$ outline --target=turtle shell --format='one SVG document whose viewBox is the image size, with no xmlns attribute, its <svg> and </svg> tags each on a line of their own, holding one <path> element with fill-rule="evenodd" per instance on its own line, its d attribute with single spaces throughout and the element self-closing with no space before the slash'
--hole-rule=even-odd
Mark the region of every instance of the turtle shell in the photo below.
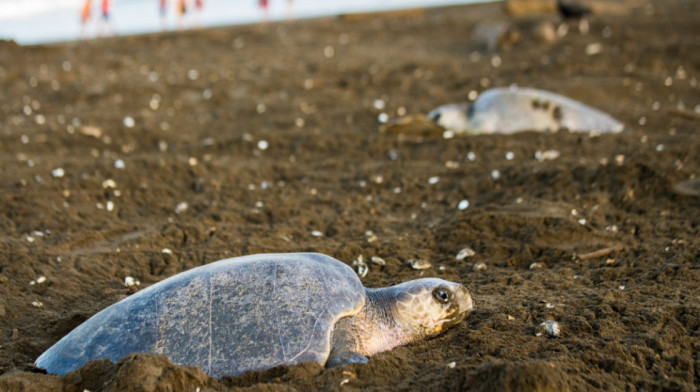
<svg viewBox="0 0 700 392">
<path fill-rule="evenodd" d="M 80 325 L 41 355 L 35 364 L 51 373 L 64 374 L 80 367 L 90 360 L 107 358 L 115 362 L 131 353 L 145 352 L 166 355 L 174 364 L 199 366 L 213 377 L 237 375 L 249 370 L 261 370 L 279 365 L 313 361 L 324 364 L 329 356 L 332 329 L 339 318 L 358 313 L 365 303 L 365 291 L 355 272 L 347 265 L 333 258 L 320 254 L 264 254 L 222 260 L 181 273 L 151 286 L 101 311 Z"/>
</svg>

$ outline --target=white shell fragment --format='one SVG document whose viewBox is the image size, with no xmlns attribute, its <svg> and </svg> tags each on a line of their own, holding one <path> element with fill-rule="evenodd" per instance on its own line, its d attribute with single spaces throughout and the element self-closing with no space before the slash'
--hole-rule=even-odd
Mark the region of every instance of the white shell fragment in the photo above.
<svg viewBox="0 0 700 392">
<path fill-rule="evenodd" d="M 412 268 L 416 270 L 422 270 L 427 269 L 432 267 L 432 264 L 426 260 L 422 259 L 413 259 L 408 262 L 411 267 Z"/>
<path fill-rule="evenodd" d="M 540 336 L 544 333 L 549 337 L 558 337 L 560 334 L 560 328 L 559 323 L 553 320 L 547 320 L 540 324 L 537 331 L 536 336 Z"/>
<path fill-rule="evenodd" d="M 464 248 L 465 249 L 460 250 L 456 256 L 456 259 L 461 261 L 465 259 L 466 258 L 474 256 L 476 253 L 472 248 L 468 247 Z"/>
<path fill-rule="evenodd" d="M 370 260 L 372 263 L 380 266 L 384 266 L 386 265 L 386 261 L 382 258 L 378 256 L 372 256 Z"/>
<path fill-rule="evenodd" d="M 535 152 L 535 157 L 537 161 L 542 162 L 548 160 L 554 160 L 558 158 L 561 154 L 560 151 L 556 150 L 551 150 L 541 151 L 539 150 Z"/>
<path fill-rule="evenodd" d="M 130 276 L 126 276 L 128 277 L 125 277 L 124 285 L 127 287 L 139 286 L 140 285 L 140 281 L 136 280 L 132 277 Z"/>
<path fill-rule="evenodd" d="M 354 266 L 359 277 L 364 277 L 368 274 L 369 270 L 369 266 L 365 263 L 363 255 L 360 255 L 352 262 L 353 268 Z"/>
<path fill-rule="evenodd" d="M 589 132 L 612 133 L 621 132 L 624 128 L 623 124 L 606 113 L 564 96 L 548 91 L 531 88 L 507 87 L 509 88 L 495 88 L 484 91 L 472 104 L 450 104 L 441 106 L 429 112 L 428 117 L 441 126 L 458 133 L 485 134 L 501 133 L 508 134 L 525 131 L 554 132 L 564 128 L 574 132 Z"/>
</svg>

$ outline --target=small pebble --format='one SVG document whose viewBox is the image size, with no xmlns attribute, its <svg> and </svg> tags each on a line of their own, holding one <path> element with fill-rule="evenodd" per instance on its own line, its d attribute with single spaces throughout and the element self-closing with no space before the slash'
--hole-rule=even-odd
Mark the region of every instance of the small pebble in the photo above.
<svg viewBox="0 0 700 392">
<path fill-rule="evenodd" d="M 464 199 L 458 203 L 458 209 L 461 210 L 466 210 L 469 206 L 470 204 L 468 200 Z"/>
<path fill-rule="evenodd" d="M 131 287 L 138 286 L 140 285 L 140 281 L 136 280 L 132 277 L 131 276 L 127 276 L 126 278 L 125 276 L 124 285 L 127 287 Z"/>
<path fill-rule="evenodd" d="M 117 159 L 114 163 L 114 167 L 117 169 L 123 169 L 125 168 L 125 164 L 123 160 L 121 159 Z"/>
<path fill-rule="evenodd" d="M 128 116 L 123 119 L 123 124 L 128 128 L 133 128 L 135 125 L 135 121 L 133 117 L 129 116 Z"/>
<path fill-rule="evenodd" d="M 457 260 L 463 260 L 470 257 L 474 256 L 476 253 L 472 248 L 468 247 L 467 247 L 457 252 L 459 253 L 455 256 Z"/>
<path fill-rule="evenodd" d="M 111 188 L 116 188 L 117 185 L 115 181 L 111 179 L 107 179 L 102 182 L 102 187 L 106 189 Z"/>
<path fill-rule="evenodd" d="M 188 208 L 188 203 L 186 202 L 182 202 L 176 205 L 175 210 L 174 210 L 176 214 L 179 214 L 187 210 Z"/>
<path fill-rule="evenodd" d="M 389 117 L 388 114 L 384 113 L 380 113 L 378 116 L 378 122 L 382 123 L 386 123 L 389 121 Z"/>
<path fill-rule="evenodd" d="M 32 304 L 32 306 L 39 308 L 43 307 L 45 305 L 42 302 L 38 301 L 34 301 L 30 304 Z"/>
<path fill-rule="evenodd" d="M 440 179 L 436 176 L 429 178 L 428 183 L 432 185 L 438 183 Z"/>
<path fill-rule="evenodd" d="M 165 254 L 171 254 L 173 253 L 171 249 L 167 248 L 163 248 L 161 252 Z"/>
<path fill-rule="evenodd" d="M 422 259 L 413 259 L 409 261 L 410 267 L 416 270 L 421 270 L 431 268 L 432 264 L 426 260 Z"/>
<path fill-rule="evenodd" d="M 321 237 L 323 236 L 323 232 L 316 230 L 312 231 L 311 230 L 311 235 L 315 237 Z"/>
<path fill-rule="evenodd" d="M 269 143 L 265 140 L 259 140 L 257 144 L 258 149 L 262 150 L 263 151 L 267 150 L 269 146 Z"/>
<path fill-rule="evenodd" d="M 377 241 L 378 239 L 378 238 L 371 230 L 367 230 L 365 233 L 365 237 L 367 241 L 367 242 L 372 243 Z"/>
<path fill-rule="evenodd" d="M 531 270 L 544 268 L 544 264 L 539 262 L 534 262 L 530 264 L 529 269 Z"/>
<path fill-rule="evenodd" d="M 456 361 L 455 363 L 454 361 L 449 363 L 448 362 L 447 367 L 453 369 L 451 368 L 455 368 L 456 364 Z"/>
<path fill-rule="evenodd" d="M 498 170 L 494 170 L 491 172 L 491 176 L 493 180 L 497 180 L 500 179 L 501 175 L 500 171 Z"/>
<path fill-rule="evenodd" d="M 370 260 L 372 263 L 380 266 L 384 266 L 386 265 L 386 261 L 382 258 L 378 256 L 372 256 Z"/>
<path fill-rule="evenodd" d="M 603 47 L 602 44 L 595 42 L 597 43 L 591 43 L 586 46 L 585 50 L 586 54 L 590 56 L 598 54 L 601 52 Z"/>
<path fill-rule="evenodd" d="M 55 178 L 62 178 L 65 174 L 65 172 L 63 168 L 57 168 L 53 170 L 52 169 L 51 176 Z"/>
<path fill-rule="evenodd" d="M 514 159 L 514 153 L 509 151 L 505 155 L 506 160 L 510 160 L 509 161 Z"/>
<path fill-rule="evenodd" d="M 473 152 L 469 152 L 467 155 L 467 159 L 472 162 L 474 162 L 476 159 L 476 154 Z"/>
<path fill-rule="evenodd" d="M 542 162 L 548 160 L 552 160 L 556 159 L 560 156 L 560 152 L 557 150 L 552 150 L 540 151 L 538 150 L 535 154 L 535 158 L 540 162 Z"/>
<path fill-rule="evenodd" d="M 478 262 L 474 264 L 472 268 L 474 272 L 475 271 L 486 270 L 487 268 L 486 264 L 482 262 Z"/>
</svg>

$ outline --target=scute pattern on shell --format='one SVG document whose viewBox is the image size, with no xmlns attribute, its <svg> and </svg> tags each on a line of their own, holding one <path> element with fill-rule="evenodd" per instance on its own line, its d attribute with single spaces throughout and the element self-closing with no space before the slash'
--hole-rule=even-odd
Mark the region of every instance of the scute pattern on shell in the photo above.
<svg viewBox="0 0 700 392">
<path fill-rule="evenodd" d="M 222 260 L 176 275 L 139 292 L 107 308 L 82 324 L 39 357 L 36 364 L 52 373 L 64 374 L 81 366 L 87 361 L 99 358 L 108 358 L 115 361 L 132 352 L 147 352 L 165 355 L 176 364 L 198 366 L 214 377 L 240 374 L 248 370 L 266 369 L 277 365 L 313 361 L 324 364 L 330 351 L 330 335 L 337 319 L 359 312 L 365 301 L 364 288 L 352 269 L 338 260 L 319 254 L 267 254 Z"/>
</svg>

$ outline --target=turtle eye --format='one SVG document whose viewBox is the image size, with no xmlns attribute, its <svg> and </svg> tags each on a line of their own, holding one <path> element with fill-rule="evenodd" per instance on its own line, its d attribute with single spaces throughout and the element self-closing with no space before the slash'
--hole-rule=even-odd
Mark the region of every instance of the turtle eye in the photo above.
<svg viewBox="0 0 700 392">
<path fill-rule="evenodd" d="M 450 300 L 450 292 L 442 288 L 438 288 L 433 291 L 433 296 L 438 302 L 443 303 L 448 303 Z"/>
</svg>

